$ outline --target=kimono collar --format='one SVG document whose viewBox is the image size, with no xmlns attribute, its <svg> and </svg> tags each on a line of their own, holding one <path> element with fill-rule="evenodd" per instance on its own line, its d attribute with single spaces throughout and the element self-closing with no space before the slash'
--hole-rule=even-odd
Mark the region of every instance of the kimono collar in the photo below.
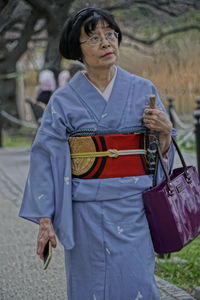
<svg viewBox="0 0 200 300">
<path fill-rule="evenodd" d="M 127 72 L 119 67 L 117 67 L 117 73 L 116 77 L 110 97 L 108 103 L 105 100 L 101 94 L 97 90 L 85 77 L 81 72 L 78 72 L 72 79 L 69 83 L 70 86 L 77 95 L 82 103 L 93 115 L 97 122 L 99 126 L 105 127 L 114 128 L 119 125 L 126 103 L 128 97 L 131 84 L 130 84 L 133 79 L 130 73 Z"/>
</svg>

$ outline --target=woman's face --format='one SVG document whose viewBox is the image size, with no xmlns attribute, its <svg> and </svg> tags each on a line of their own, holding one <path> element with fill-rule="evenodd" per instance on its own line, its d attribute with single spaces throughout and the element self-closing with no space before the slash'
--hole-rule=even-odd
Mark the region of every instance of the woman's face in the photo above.
<svg viewBox="0 0 200 300">
<path fill-rule="evenodd" d="M 118 39 L 115 35 L 113 29 L 111 29 L 106 21 L 99 21 L 94 31 L 88 36 L 85 32 L 83 27 L 81 28 L 80 41 L 81 45 L 80 45 L 82 53 L 82 59 L 84 63 L 88 69 L 97 69 L 101 68 L 103 69 L 110 68 L 114 64 L 115 64 L 119 55 L 118 43 Z M 93 42 L 98 39 L 97 43 Z M 111 36 L 113 38 L 108 38 Z"/>
</svg>

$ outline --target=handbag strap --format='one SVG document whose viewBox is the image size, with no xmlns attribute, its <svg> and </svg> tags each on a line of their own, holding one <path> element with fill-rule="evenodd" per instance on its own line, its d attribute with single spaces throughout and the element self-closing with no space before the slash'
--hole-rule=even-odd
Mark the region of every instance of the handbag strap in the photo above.
<svg viewBox="0 0 200 300">
<path fill-rule="evenodd" d="M 158 160 L 160 161 L 161 165 L 162 168 L 165 175 L 167 184 L 169 189 L 169 193 L 171 196 L 174 192 L 173 191 L 173 186 L 171 182 L 170 176 L 167 169 L 164 161 L 163 156 L 160 149 L 159 144 L 157 144 L 158 156 Z M 191 177 L 189 173 L 188 168 L 186 164 L 180 149 L 174 138 L 175 137 L 171 137 L 173 145 L 174 145 L 180 159 L 183 167 L 183 171 L 185 175 L 186 181 L 189 183 L 191 183 Z"/>
</svg>

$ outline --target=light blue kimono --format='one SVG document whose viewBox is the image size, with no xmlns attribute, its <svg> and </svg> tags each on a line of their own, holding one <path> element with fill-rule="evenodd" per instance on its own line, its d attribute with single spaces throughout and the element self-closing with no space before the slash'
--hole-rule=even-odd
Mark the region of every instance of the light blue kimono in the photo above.
<svg viewBox="0 0 200 300">
<path fill-rule="evenodd" d="M 129 73 L 118 67 L 116 77 L 111 95 L 107 103 L 103 97 L 90 83 L 81 72 L 77 73 L 68 84 L 54 93 L 46 109 L 31 150 L 30 168 L 19 216 L 38 223 L 38 217 L 48 217 L 52 218 L 55 231 L 65 249 L 66 265 L 68 284 L 68 300 L 132 300 L 136 299 L 155 300 L 159 298 L 153 275 L 154 269 L 154 253 L 142 201 L 142 192 L 152 186 L 152 175 L 99 179 L 84 179 L 72 178 L 69 147 L 67 140 L 70 135 L 76 135 L 85 132 L 108 133 L 137 131 L 144 130 L 142 119 L 144 108 L 148 103 L 149 95 L 156 94 L 156 105 L 164 109 L 156 90 L 150 81 Z M 168 152 L 170 165 L 172 165 L 173 157 L 173 146 Z M 163 174 L 159 168 L 158 181 L 162 180 Z"/>
</svg>

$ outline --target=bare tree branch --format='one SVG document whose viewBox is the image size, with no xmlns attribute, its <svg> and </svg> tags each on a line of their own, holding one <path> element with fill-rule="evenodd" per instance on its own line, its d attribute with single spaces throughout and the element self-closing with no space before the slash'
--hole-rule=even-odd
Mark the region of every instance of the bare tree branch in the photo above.
<svg viewBox="0 0 200 300">
<path fill-rule="evenodd" d="M 133 41 L 146 45 L 151 45 L 168 36 L 171 35 L 178 33 L 184 32 L 192 30 L 196 30 L 200 31 L 200 26 L 194 25 L 187 25 L 189 26 L 184 26 L 179 28 L 175 28 L 161 33 L 156 37 L 152 39 L 142 39 L 138 38 L 131 34 L 127 32 L 123 31 L 123 35 L 127 37 Z"/>
<path fill-rule="evenodd" d="M 105 6 L 105 10 L 106 9 L 110 11 L 118 10 L 127 9 L 134 4 L 135 5 L 141 1 L 139 0 L 128 0 L 128 1 L 121 3 L 119 3 L 112 5 L 109 4 Z"/>
<path fill-rule="evenodd" d="M 71 4 L 75 0 L 56 0 L 58 1 L 52 0 L 49 4 L 49 0 L 42 0 L 44 1 L 36 0 L 24 0 L 28 3 L 40 14 L 47 19 L 47 27 L 46 27 L 48 34 L 48 42 L 45 54 L 45 67 L 50 69 L 57 73 L 60 68 L 60 63 L 61 57 L 58 50 L 59 39 L 60 33 L 64 23 L 66 20 L 69 9 Z"/>
<path fill-rule="evenodd" d="M 9 1 L 8 1 L 7 5 L 3 6 L 3 7 L 0 12 L 0 32 L 1 30 L 2 32 L 7 25 L 14 21 L 13 20 L 12 14 L 17 5 L 18 0 L 11 0 Z"/>
<path fill-rule="evenodd" d="M 142 46 L 138 44 L 134 44 L 129 42 L 123 42 L 123 47 L 131 48 L 134 49 L 141 54 L 142 54 L 146 56 L 152 57 L 153 55 L 154 54 L 150 52 L 149 49 L 148 49 L 145 47 L 140 47 Z"/>
<path fill-rule="evenodd" d="M 17 45 L 13 50 L 8 56 L 8 59 L 13 60 L 11 61 L 16 62 L 20 57 L 26 50 L 27 49 L 27 45 L 30 39 L 30 37 L 34 32 L 34 27 L 37 21 L 38 17 L 37 13 L 33 11 L 29 18 L 28 19 L 25 25 L 20 38 Z"/>
<path fill-rule="evenodd" d="M 116 5 L 106 6 L 106 9 L 112 11 L 120 9 L 126 9 L 133 5 L 139 7 L 145 7 L 154 12 L 155 13 L 163 13 L 173 17 L 176 17 L 184 13 L 190 9 L 195 9 L 200 10 L 200 1 L 190 0 L 175 0 L 171 1 L 167 0 L 148 0 L 130 0 L 123 3 L 119 3 Z"/>
<path fill-rule="evenodd" d="M 33 8 L 40 14 L 44 16 L 49 16 L 51 15 L 50 4 L 49 6 L 50 2 L 49 4 L 50 1 L 42 0 L 44 1 L 38 0 L 25 0 L 26 4 L 27 3 Z"/>
</svg>

